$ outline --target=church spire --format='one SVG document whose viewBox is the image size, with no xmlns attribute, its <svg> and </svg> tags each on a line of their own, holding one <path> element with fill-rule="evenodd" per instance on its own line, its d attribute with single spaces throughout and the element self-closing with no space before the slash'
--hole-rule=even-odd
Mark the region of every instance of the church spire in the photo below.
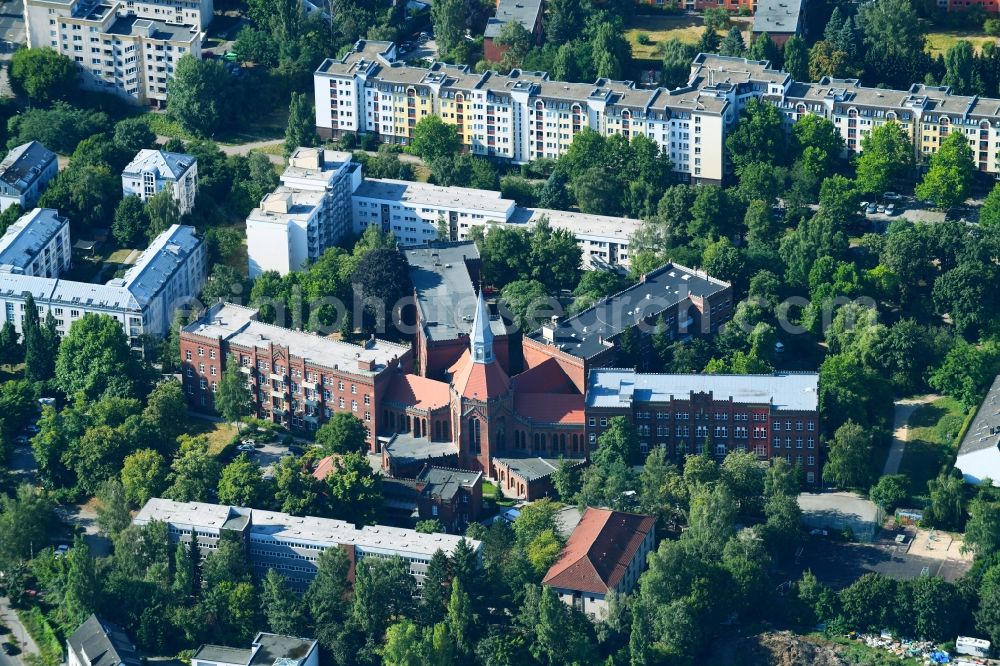
<svg viewBox="0 0 1000 666">
<path fill-rule="evenodd" d="M 470 335 L 470 344 L 473 362 L 487 364 L 494 362 L 493 335 L 491 330 L 489 313 L 481 289 L 478 295 L 477 307 Z"/>
</svg>

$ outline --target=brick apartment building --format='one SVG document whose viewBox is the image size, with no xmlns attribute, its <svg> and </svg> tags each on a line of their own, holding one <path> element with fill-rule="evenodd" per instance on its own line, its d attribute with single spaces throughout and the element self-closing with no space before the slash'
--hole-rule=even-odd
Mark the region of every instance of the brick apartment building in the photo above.
<svg viewBox="0 0 1000 666">
<path fill-rule="evenodd" d="M 662 446 L 678 462 L 687 454 L 700 453 L 705 442 L 711 442 L 716 458 L 722 458 L 731 450 L 752 450 L 763 460 L 781 457 L 802 468 L 806 482 L 812 484 L 819 480 L 820 460 L 818 413 L 818 373 L 776 373 L 772 375 L 702 375 L 646 374 L 620 369 L 597 369 L 590 372 L 587 387 L 586 427 L 588 440 L 592 447 L 613 417 L 624 416 L 635 426 L 643 454 L 653 446 Z"/>
<path fill-rule="evenodd" d="M 640 358 L 647 357 L 651 349 L 651 334 L 659 323 L 664 323 L 668 336 L 680 340 L 696 335 L 714 334 L 720 325 L 731 319 L 733 310 L 731 285 L 705 273 L 674 264 L 668 264 L 643 276 L 638 283 L 567 319 L 554 321 L 525 336 L 523 340 L 524 365 L 532 369 L 553 359 L 581 393 L 585 392 L 588 372 L 593 368 L 614 366 L 620 359 L 620 339 L 630 329 L 639 327 Z"/>
<path fill-rule="evenodd" d="M 409 346 L 373 339 L 360 346 L 260 322 L 254 309 L 226 303 L 213 306 L 200 318 L 181 330 L 180 345 L 184 389 L 190 405 L 200 411 L 213 411 L 217 385 L 230 359 L 238 363 L 250 387 L 254 416 L 292 428 L 315 430 L 335 412 L 350 412 L 364 421 L 369 430 L 369 445 L 374 450 L 379 423 L 377 407 L 395 374 L 412 371 L 412 353 Z"/>
</svg>

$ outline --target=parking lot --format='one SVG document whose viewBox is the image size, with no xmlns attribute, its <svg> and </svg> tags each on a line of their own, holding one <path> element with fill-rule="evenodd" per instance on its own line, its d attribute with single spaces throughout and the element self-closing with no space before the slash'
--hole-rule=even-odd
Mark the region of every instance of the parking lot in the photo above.
<svg viewBox="0 0 1000 666">
<path fill-rule="evenodd" d="M 235 455 L 246 454 L 259 465 L 264 472 L 265 476 L 269 476 L 273 474 L 281 458 L 286 457 L 300 455 L 308 448 L 308 444 L 301 442 L 297 442 L 290 447 L 283 444 L 277 439 L 263 435 L 263 439 L 248 433 L 243 442 L 254 441 L 254 450 L 237 450 Z"/>
<path fill-rule="evenodd" d="M 812 571 L 819 580 L 835 588 L 843 588 L 866 573 L 877 573 L 896 579 L 911 579 L 923 575 L 936 576 L 953 583 L 971 568 L 971 554 L 964 555 L 960 553 L 961 542 L 944 533 L 907 528 L 903 530 L 883 530 L 875 543 L 867 544 L 840 541 L 827 537 L 810 537 L 789 574 L 789 579 L 797 579 L 807 569 Z M 904 534 L 902 543 L 896 543 L 897 534 Z"/>
</svg>

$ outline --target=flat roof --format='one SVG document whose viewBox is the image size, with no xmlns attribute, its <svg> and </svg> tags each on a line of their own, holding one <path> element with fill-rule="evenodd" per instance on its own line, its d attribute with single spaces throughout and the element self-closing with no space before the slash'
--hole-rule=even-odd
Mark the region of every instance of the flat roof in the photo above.
<svg viewBox="0 0 1000 666">
<path fill-rule="evenodd" d="M 354 162 L 352 154 L 347 152 L 308 147 L 299 147 L 288 157 L 288 163 L 281 176 L 282 182 L 286 179 L 293 179 L 313 181 L 317 184 L 327 185 L 342 170 L 361 166 Z M 306 166 L 314 162 L 318 167 Z"/>
<path fill-rule="evenodd" d="M 427 437 L 415 437 L 410 433 L 396 433 L 383 445 L 383 449 L 387 451 L 389 456 L 403 463 L 429 461 L 458 455 L 458 445 L 453 442 L 438 442 L 432 441 Z"/>
<path fill-rule="evenodd" d="M 322 206 L 325 195 L 325 192 L 317 190 L 302 190 L 280 185 L 273 191 L 265 195 L 260 206 L 254 208 L 247 217 L 247 221 L 278 223 L 286 224 L 290 221 L 295 220 L 304 222 L 314 215 L 315 211 Z M 266 209 L 265 205 L 286 198 L 290 204 L 287 208 L 287 212 L 278 212 Z"/>
<path fill-rule="evenodd" d="M 215 529 L 223 529 L 234 513 L 233 508 L 229 506 L 198 502 L 179 502 L 167 499 L 157 498 L 151 498 L 139 511 L 132 521 L 138 524 L 144 524 L 154 520 L 170 523 L 205 527 Z"/>
<path fill-rule="evenodd" d="M 543 218 L 547 218 L 552 228 L 568 230 L 578 237 L 588 237 L 606 239 L 616 239 L 627 245 L 633 234 L 643 225 L 641 220 L 624 217 L 597 215 L 578 212 L 550 209 L 517 207 L 509 220 L 509 224 L 526 225 L 533 225 Z"/>
<path fill-rule="evenodd" d="M 56 160 L 56 155 L 39 142 L 31 141 L 13 148 L 0 163 L 0 179 L 12 187 L 23 192 L 39 177 L 50 163 Z"/>
<path fill-rule="evenodd" d="M 58 211 L 48 208 L 34 208 L 17 219 L 0 238 L 0 271 L 9 272 L 22 272 L 34 261 L 37 256 L 61 231 L 68 223 L 67 219 L 59 216 Z"/>
<path fill-rule="evenodd" d="M 387 179 L 365 179 L 353 194 L 354 199 L 367 198 L 419 206 L 477 211 L 487 215 L 494 215 L 497 219 L 506 220 L 516 203 L 510 199 L 503 199 L 501 193 L 497 191 L 458 187 L 447 187 L 417 182 Z"/>
<path fill-rule="evenodd" d="M 803 0 L 761 0 L 757 5 L 755 12 L 752 31 L 756 33 L 781 34 L 797 32 L 800 26 L 800 22 Z"/>
<path fill-rule="evenodd" d="M 199 660 L 235 664 L 248 664 L 253 654 L 253 650 L 246 648 L 238 648 L 226 646 L 206 644 L 201 646 L 192 656 L 192 660 Z"/>
<path fill-rule="evenodd" d="M 255 651 L 249 666 L 296 666 L 302 663 L 305 659 L 314 649 L 317 643 L 316 639 L 301 638 L 270 633 L 260 633 L 254 641 Z"/>
<path fill-rule="evenodd" d="M 565 458 L 519 457 L 495 457 L 494 459 L 507 467 L 517 475 L 529 482 L 548 477 L 556 471 L 563 460 L 569 463 L 575 468 L 585 463 L 585 459 Z"/>
<path fill-rule="evenodd" d="M 555 325 L 552 342 L 547 342 L 541 328 L 525 336 L 533 340 L 556 346 L 562 351 L 573 356 L 586 359 L 593 357 L 611 346 L 610 339 L 618 335 L 644 317 L 651 317 L 668 308 L 685 301 L 691 296 L 705 298 L 729 288 L 729 284 L 701 272 L 671 263 L 645 275 L 643 280 L 617 294 L 610 296 L 572 317 L 560 321 Z"/>
<path fill-rule="evenodd" d="M 540 14 L 542 10 L 542 0 L 499 0 L 495 16 L 489 19 L 484 34 L 485 38 L 495 38 L 499 35 L 504 25 L 514 21 L 520 23 L 529 33 L 533 33 Z"/>
<path fill-rule="evenodd" d="M 29 292 L 37 303 L 56 302 L 70 306 L 77 305 L 90 308 L 99 307 L 113 309 L 123 309 L 136 312 L 141 311 L 141 306 L 132 294 L 125 288 L 57 279 L 8 273 L 0 273 L 0 297 L 12 297 L 21 298 Z"/>
<path fill-rule="evenodd" d="M 963 438 L 958 452 L 959 456 L 990 448 L 1000 448 L 1000 375 L 998 375 L 984 398 Z"/>
<path fill-rule="evenodd" d="M 199 30 L 191 25 L 173 24 L 142 18 L 135 15 L 119 16 L 107 30 L 108 34 L 127 35 L 137 35 L 149 28 L 149 38 L 164 41 L 178 41 L 191 42 L 198 36 Z"/>
<path fill-rule="evenodd" d="M 247 348 L 265 348 L 273 344 L 287 347 L 291 353 L 314 364 L 334 369 L 342 369 L 356 375 L 374 376 L 386 369 L 391 361 L 397 359 L 410 349 L 409 345 L 398 344 L 379 339 L 375 339 L 364 345 L 357 345 L 257 321 L 257 310 L 228 303 L 220 303 L 209 309 L 204 316 L 183 328 L 183 332 L 211 338 L 221 338 L 229 344 Z M 374 364 L 372 370 L 361 369 L 359 363 L 370 361 Z"/>
<path fill-rule="evenodd" d="M 589 374 L 586 397 L 588 407 L 608 408 L 626 406 L 635 403 L 668 402 L 672 399 L 687 399 L 691 393 L 712 393 L 715 400 L 725 401 L 732 397 L 734 402 L 750 404 L 771 404 L 776 410 L 803 411 L 815 411 L 818 407 L 818 372 L 779 372 L 768 375 L 684 374 L 647 374 L 625 369 L 601 369 L 591 369 Z"/>
<path fill-rule="evenodd" d="M 400 247 L 410 267 L 409 275 L 414 288 L 422 325 L 427 339 L 432 341 L 451 340 L 470 334 L 477 305 L 477 293 L 465 261 L 478 261 L 481 257 L 474 241 L 453 242 L 433 242 L 426 245 Z M 491 319 L 490 327 L 495 336 L 507 335 L 506 329 L 501 319 Z"/>
</svg>

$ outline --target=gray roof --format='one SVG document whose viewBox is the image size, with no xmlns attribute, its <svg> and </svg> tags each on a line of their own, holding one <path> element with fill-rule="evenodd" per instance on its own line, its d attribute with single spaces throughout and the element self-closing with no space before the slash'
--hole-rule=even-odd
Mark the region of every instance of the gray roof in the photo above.
<svg viewBox="0 0 1000 666">
<path fill-rule="evenodd" d="M 139 151 L 130 163 L 123 169 L 123 175 L 136 176 L 146 172 L 155 172 L 160 179 L 178 180 L 197 161 L 194 155 L 169 152 L 151 149 L 144 149 Z"/>
<path fill-rule="evenodd" d="M 458 454 L 458 446 L 453 442 L 434 442 L 426 437 L 416 438 L 410 433 L 396 433 L 382 446 L 391 458 L 404 464 L 408 462 L 416 462 L 447 458 Z"/>
<path fill-rule="evenodd" d="M 20 192 L 24 191 L 44 172 L 46 167 L 56 159 L 56 155 L 36 140 L 14 147 L 0 163 L 0 179 Z"/>
<path fill-rule="evenodd" d="M 753 29 L 754 33 L 782 34 L 797 33 L 800 26 L 803 0 L 762 0 L 757 5 L 754 16 Z"/>
<path fill-rule="evenodd" d="M 196 660 L 234 664 L 248 664 L 253 654 L 253 650 L 246 648 L 238 648 L 216 645 L 202 645 L 195 653 L 192 657 L 192 660 Z"/>
<path fill-rule="evenodd" d="M 455 469 L 428 465 L 419 473 L 416 480 L 427 483 L 424 492 L 439 496 L 443 499 L 448 500 L 452 499 L 461 487 L 471 488 L 483 477 L 482 472 Z"/>
<path fill-rule="evenodd" d="M 316 647 L 317 643 L 316 639 L 301 638 L 268 633 L 260 633 L 253 642 L 257 649 L 250 664 L 252 666 L 298 666 Z"/>
<path fill-rule="evenodd" d="M 477 211 L 489 219 L 506 220 L 516 206 L 514 200 L 502 198 L 502 194 L 498 191 L 459 187 L 449 187 L 418 182 L 389 179 L 366 178 L 353 193 L 353 199 L 364 198 L 384 200 L 438 208 Z"/>
<path fill-rule="evenodd" d="M 562 459 L 554 458 L 530 457 L 497 457 L 494 459 L 506 466 L 514 473 L 529 482 L 546 478 L 555 472 L 563 460 L 568 461 L 574 468 L 585 464 L 585 459 L 564 458 Z"/>
<path fill-rule="evenodd" d="M 11 225 L 0 239 L 0 270 L 11 272 L 22 272 L 61 230 L 68 223 L 67 219 L 59 217 L 57 210 L 46 208 L 36 208 L 21 216 L 15 223 Z"/>
<path fill-rule="evenodd" d="M 625 369 L 594 369 L 589 372 L 586 398 L 588 407 L 606 408 L 630 406 L 634 403 L 653 403 L 668 402 L 672 399 L 687 400 L 692 393 L 712 393 L 714 400 L 727 400 L 731 397 L 735 403 L 755 404 L 771 404 L 775 410 L 802 411 L 816 411 L 818 404 L 818 372 L 780 372 L 769 375 L 681 374 L 647 374 Z"/>
<path fill-rule="evenodd" d="M 75 304 L 95 308 L 100 307 L 118 310 L 140 311 L 141 307 L 132 294 L 125 287 L 84 283 L 51 278 L 4 273 L 0 273 L 0 296 L 22 296 L 29 292 L 37 302 L 51 302 L 65 304 L 71 306 Z"/>
<path fill-rule="evenodd" d="M 176 41 L 191 42 L 200 34 L 198 28 L 188 25 L 167 23 L 138 17 L 134 15 L 119 16 L 109 27 L 107 31 L 109 34 L 128 35 L 145 35 L 148 28 L 150 39 L 165 41 Z"/>
<path fill-rule="evenodd" d="M 504 25 L 513 21 L 519 22 L 529 33 L 533 32 L 542 10 L 542 0 L 499 0 L 495 16 L 489 19 L 484 35 L 487 38 L 494 38 L 499 35 Z"/>
<path fill-rule="evenodd" d="M 289 329 L 257 321 L 257 310 L 228 303 L 214 305 L 199 319 L 184 327 L 184 332 L 211 338 L 222 338 L 230 344 L 246 348 L 265 348 L 272 344 L 288 347 L 290 353 L 323 367 L 340 368 L 358 375 L 373 376 L 385 370 L 391 361 L 400 357 L 409 350 L 409 346 L 376 339 L 370 341 L 363 346 L 323 337 L 317 334 Z M 361 362 L 373 361 L 372 370 L 361 369 Z"/>
<path fill-rule="evenodd" d="M 668 264 L 646 275 L 642 281 L 617 294 L 611 296 L 574 316 L 561 321 L 555 327 L 552 343 L 566 353 L 577 357 L 590 359 L 611 346 L 611 339 L 637 323 L 637 318 L 650 318 L 677 304 L 687 301 L 690 296 L 706 298 L 729 287 L 728 283 L 714 278 L 701 271 L 695 271 L 676 264 Z M 539 329 L 526 336 L 540 342 L 545 342 L 543 330 Z"/>
<path fill-rule="evenodd" d="M 68 638 L 69 649 L 73 651 L 81 663 L 87 666 L 138 666 L 142 663 L 139 653 L 128 637 L 120 627 L 104 621 L 93 614 Z"/>
<path fill-rule="evenodd" d="M 477 307 L 477 293 L 465 261 L 480 261 L 480 254 L 474 241 L 438 242 L 417 246 L 404 246 L 400 248 L 410 266 L 409 275 L 414 288 L 421 321 L 427 339 L 432 341 L 451 340 L 470 334 Z M 491 319 L 490 326 L 494 336 L 506 335 L 506 328 L 500 319 Z"/>
<path fill-rule="evenodd" d="M 1000 448 L 1000 374 L 995 379 L 974 417 L 962 440 L 958 453 L 958 456 L 990 448 Z"/>
<path fill-rule="evenodd" d="M 121 279 L 109 281 L 108 286 L 125 286 L 143 306 L 154 298 L 182 264 L 200 247 L 202 241 L 195 236 L 195 228 L 184 225 L 172 225 L 169 229 L 158 235 Z"/>
</svg>

